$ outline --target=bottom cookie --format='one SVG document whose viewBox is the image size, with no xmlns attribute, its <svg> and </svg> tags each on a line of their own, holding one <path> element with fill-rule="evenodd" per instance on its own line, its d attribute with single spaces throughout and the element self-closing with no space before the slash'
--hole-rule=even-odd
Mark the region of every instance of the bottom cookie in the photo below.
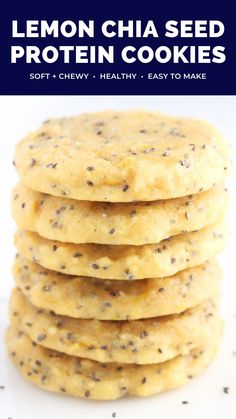
<svg viewBox="0 0 236 419">
<path fill-rule="evenodd" d="M 102 400 L 110 400 L 119 398 L 128 394 L 139 396 L 149 396 L 163 391 L 181 386 L 203 371 L 209 364 L 217 350 L 218 343 L 221 327 L 220 321 L 217 333 L 213 336 L 209 335 L 209 340 L 204 345 L 197 349 L 192 351 L 187 355 L 181 355 L 169 361 L 157 364 L 149 365 L 125 364 L 111 363 L 107 364 L 67 355 L 51 350 L 42 347 L 32 342 L 26 334 L 12 325 L 7 332 L 7 345 L 9 354 L 15 364 L 22 374 L 26 379 L 47 390 L 84 398 Z"/>
</svg>

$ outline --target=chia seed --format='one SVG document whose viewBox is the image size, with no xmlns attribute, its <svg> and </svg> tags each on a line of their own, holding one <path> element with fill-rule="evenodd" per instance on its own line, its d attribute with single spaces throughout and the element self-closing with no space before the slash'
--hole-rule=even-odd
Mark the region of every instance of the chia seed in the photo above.
<svg viewBox="0 0 236 419">
<path fill-rule="evenodd" d="M 48 335 L 41 333 L 43 334 L 39 334 L 37 337 L 37 341 L 40 342 L 45 340 L 47 336 Z"/>
<path fill-rule="evenodd" d="M 129 185 L 125 184 L 122 188 L 122 191 L 125 192 L 129 189 Z"/>
</svg>

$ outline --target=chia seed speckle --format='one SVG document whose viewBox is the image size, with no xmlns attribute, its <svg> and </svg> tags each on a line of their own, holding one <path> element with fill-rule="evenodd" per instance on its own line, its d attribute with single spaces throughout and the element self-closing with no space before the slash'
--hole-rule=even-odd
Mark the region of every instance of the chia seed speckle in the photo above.
<svg viewBox="0 0 236 419">
<path fill-rule="evenodd" d="M 36 159 L 34 158 L 32 158 L 30 163 L 30 167 L 31 167 L 35 166 L 36 162 Z"/>
<path fill-rule="evenodd" d="M 129 189 L 129 185 L 125 184 L 122 188 L 122 191 L 125 192 Z"/>
<path fill-rule="evenodd" d="M 37 341 L 40 342 L 44 341 L 46 339 L 47 335 L 43 333 L 41 335 L 40 333 L 37 337 Z"/>
</svg>

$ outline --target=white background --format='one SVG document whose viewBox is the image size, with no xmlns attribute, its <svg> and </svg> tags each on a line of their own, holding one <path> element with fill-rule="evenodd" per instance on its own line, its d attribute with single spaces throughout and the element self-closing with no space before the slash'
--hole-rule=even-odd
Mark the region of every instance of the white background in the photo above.
<svg viewBox="0 0 236 419">
<path fill-rule="evenodd" d="M 202 376 L 194 380 L 186 387 L 146 399 L 128 398 L 112 402 L 91 402 L 47 393 L 24 381 L 9 362 L 4 349 L 4 333 L 7 323 L 7 300 L 13 283 L 11 275 L 11 266 L 14 256 L 12 240 L 14 225 L 10 213 L 10 191 L 17 178 L 11 163 L 16 142 L 30 130 L 35 129 L 45 119 L 55 116 L 71 115 L 86 111 L 133 108 L 153 109 L 172 114 L 206 119 L 218 127 L 231 143 L 234 157 L 236 154 L 236 97 L 212 96 L 158 96 L 154 97 L 140 96 L 105 97 L 101 96 L 72 96 L 12 97 L 0 97 L 0 166 L 1 170 L 0 185 L 1 199 L 0 214 L 1 260 L 0 313 L 0 386 L 5 386 L 0 392 L 0 419 L 67 419 L 91 418 L 101 419 L 112 418 L 112 413 L 116 412 L 116 419 L 140 419 L 144 417 L 151 419 L 157 418 L 164 419 L 206 419 L 236 419 L 236 272 L 235 268 L 236 258 L 235 246 L 236 226 L 236 172 L 234 168 L 229 183 L 231 202 L 229 214 L 229 223 L 231 234 L 230 242 L 226 251 L 220 258 L 224 273 L 222 285 L 222 314 L 225 320 L 225 330 L 220 352 L 215 361 Z M 224 386 L 229 387 L 229 395 L 223 392 Z M 187 405 L 182 404 L 183 399 L 189 401 Z"/>
</svg>

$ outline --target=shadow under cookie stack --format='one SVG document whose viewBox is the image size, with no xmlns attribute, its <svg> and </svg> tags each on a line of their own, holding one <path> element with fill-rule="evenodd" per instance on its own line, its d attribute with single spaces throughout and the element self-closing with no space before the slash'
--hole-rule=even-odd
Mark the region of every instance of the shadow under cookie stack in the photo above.
<svg viewBox="0 0 236 419">
<path fill-rule="evenodd" d="M 222 325 L 218 314 L 220 270 L 214 258 L 225 247 L 226 231 L 223 218 L 227 207 L 227 193 L 223 184 L 230 166 L 228 146 L 217 131 L 206 123 L 188 119 L 164 116 L 157 113 L 138 111 L 118 112 L 109 111 L 70 118 L 48 120 L 36 131 L 30 134 L 16 147 L 15 164 L 20 180 L 12 194 L 12 212 L 18 227 L 14 240 L 18 251 L 13 270 L 16 286 L 12 293 L 10 304 L 10 325 L 7 335 L 7 345 L 10 357 L 26 379 L 47 390 L 90 399 L 114 399 L 128 395 L 147 396 L 186 384 L 205 369 L 217 351 Z"/>
</svg>

